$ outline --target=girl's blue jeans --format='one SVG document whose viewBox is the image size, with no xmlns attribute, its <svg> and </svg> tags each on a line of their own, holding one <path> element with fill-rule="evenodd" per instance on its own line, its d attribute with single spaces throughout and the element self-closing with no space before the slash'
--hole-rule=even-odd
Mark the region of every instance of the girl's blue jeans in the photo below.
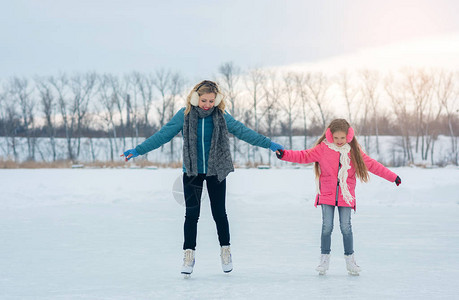
<svg viewBox="0 0 459 300">
<path fill-rule="evenodd" d="M 322 221 L 321 244 L 321 254 L 330 254 L 331 250 L 331 236 L 333 229 L 333 222 L 334 218 L 335 206 L 322 204 Z M 338 207 L 340 226 L 341 232 L 343 237 L 344 253 L 346 255 L 350 255 L 354 253 L 353 246 L 353 236 L 351 222 L 351 215 L 352 207 Z"/>
</svg>

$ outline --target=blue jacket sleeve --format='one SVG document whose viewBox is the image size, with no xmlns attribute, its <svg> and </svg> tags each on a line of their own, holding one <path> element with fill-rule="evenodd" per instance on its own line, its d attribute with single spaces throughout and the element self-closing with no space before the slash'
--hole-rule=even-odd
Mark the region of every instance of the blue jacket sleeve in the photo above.
<svg viewBox="0 0 459 300">
<path fill-rule="evenodd" d="M 184 112 L 185 108 L 182 108 L 175 114 L 173 118 L 156 133 L 140 144 L 135 148 L 140 155 L 144 155 L 146 153 L 160 147 L 164 144 L 168 142 L 174 137 L 183 129 L 184 117 Z"/>
<path fill-rule="evenodd" d="M 226 121 L 229 132 L 238 138 L 252 145 L 261 147 L 265 148 L 269 148 L 271 144 L 271 140 L 268 138 L 258 133 L 253 130 L 248 128 L 240 122 L 234 119 L 229 113 L 225 112 L 224 116 Z"/>
</svg>

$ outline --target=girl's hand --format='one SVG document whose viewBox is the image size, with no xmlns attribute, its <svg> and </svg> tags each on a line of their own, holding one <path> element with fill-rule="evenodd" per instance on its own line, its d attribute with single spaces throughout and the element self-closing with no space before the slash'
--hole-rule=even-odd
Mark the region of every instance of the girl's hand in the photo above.
<svg viewBox="0 0 459 300">
<path fill-rule="evenodd" d="M 398 187 L 401 183 L 401 179 L 398 175 L 397 178 L 395 179 L 395 183 Z"/>
<path fill-rule="evenodd" d="M 136 150 L 135 147 L 134 149 L 130 149 L 126 151 L 121 155 L 119 156 L 121 157 L 125 156 L 125 161 L 127 161 L 132 158 L 139 156 L 139 154 Z"/>
<path fill-rule="evenodd" d="M 284 150 L 282 149 L 280 149 L 275 152 L 277 157 L 280 159 L 282 159 L 282 158 L 284 155 Z"/>
</svg>

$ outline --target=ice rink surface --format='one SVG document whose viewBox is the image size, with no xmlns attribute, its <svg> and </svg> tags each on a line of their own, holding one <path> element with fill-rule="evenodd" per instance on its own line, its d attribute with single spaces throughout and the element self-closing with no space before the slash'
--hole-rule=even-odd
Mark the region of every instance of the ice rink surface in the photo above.
<svg viewBox="0 0 459 300">
<path fill-rule="evenodd" d="M 336 213 L 330 269 L 326 276 L 319 276 L 314 269 L 319 262 L 321 219 L 320 208 L 314 208 L 315 186 L 313 168 L 263 170 L 251 169 L 238 169 L 227 178 L 227 212 L 229 217 L 234 271 L 227 275 L 221 271 L 218 242 L 214 223 L 211 216 L 208 197 L 203 196 L 194 274 L 186 281 L 181 274 L 184 207 L 172 196 L 173 185 L 182 172 L 178 169 L 82 169 L 0 170 L 1 189 L 0 204 L 0 299 L 339 299 L 459 299 L 459 169 L 453 167 L 437 169 L 403 168 L 391 169 L 403 179 L 400 187 L 373 175 L 369 184 L 357 183 L 357 211 L 352 216 L 356 260 L 363 270 L 358 277 L 349 276 L 345 269 L 342 240 Z"/>
</svg>

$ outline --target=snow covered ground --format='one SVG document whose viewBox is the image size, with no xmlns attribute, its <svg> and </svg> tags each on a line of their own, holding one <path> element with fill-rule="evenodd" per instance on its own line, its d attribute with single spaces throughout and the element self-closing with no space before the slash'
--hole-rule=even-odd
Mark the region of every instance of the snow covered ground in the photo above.
<svg viewBox="0 0 459 300">
<path fill-rule="evenodd" d="M 368 184 L 358 184 L 357 193 L 358 201 L 356 214 L 352 214 L 356 257 L 363 270 L 359 277 L 349 276 L 345 269 L 341 236 L 336 218 L 332 244 L 332 256 L 330 270 L 326 276 L 318 276 L 314 269 L 319 260 L 321 216 L 320 209 L 313 207 L 315 189 L 312 168 L 262 170 L 238 169 L 228 177 L 227 207 L 231 230 L 234 271 L 225 275 L 221 270 L 215 227 L 211 217 L 208 198 L 204 198 L 199 226 L 196 265 L 191 279 L 185 280 L 180 274 L 182 259 L 182 232 L 184 209 L 173 197 L 172 186 L 181 171 L 177 169 L 114 169 L 0 170 L 1 193 L 0 200 L 0 299 L 307 299 L 457 299 L 459 295 L 459 169 L 453 167 L 438 169 L 398 168 L 392 169 L 403 179 L 400 187 L 374 176 Z"/>
</svg>

